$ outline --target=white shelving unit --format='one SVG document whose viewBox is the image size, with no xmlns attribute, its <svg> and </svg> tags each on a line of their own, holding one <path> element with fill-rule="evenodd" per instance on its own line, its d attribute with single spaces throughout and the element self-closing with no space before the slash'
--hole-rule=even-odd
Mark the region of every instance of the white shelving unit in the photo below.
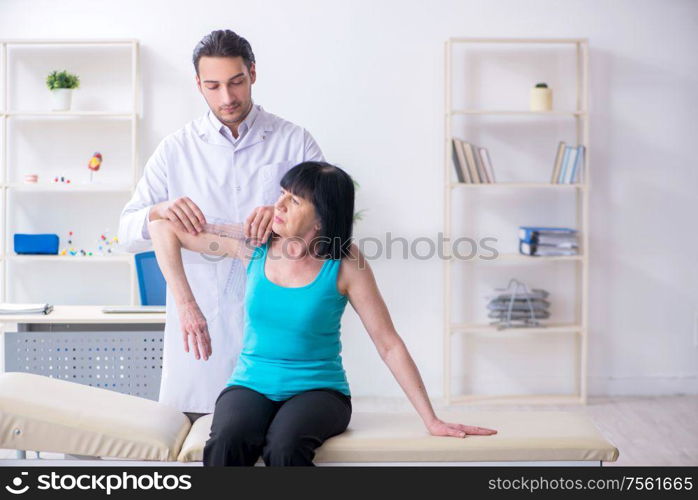
<svg viewBox="0 0 698 500">
<path fill-rule="evenodd" d="M 455 190 L 464 190 L 469 193 L 479 190 L 484 193 L 525 190 L 541 190 L 564 193 L 575 197 L 576 224 L 579 234 L 580 254 L 572 256 L 536 257 L 502 252 L 496 259 L 470 261 L 466 266 L 491 265 L 507 262 L 523 265 L 542 266 L 552 262 L 566 262 L 577 267 L 575 321 L 568 323 L 551 323 L 542 319 L 542 327 L 518 328 L 499 330 L 487 323 L 454 322 L 452 314 L 453 259 L 445 259 L 444 268 L 445 305 L 444 314 L 444 396 L 447 403 L 585 404 L 587 400 L 588 291 L 588 214 L 590 181 L 589 170 L 588 59 L 588 40 L 583 38 L 563 39 L 462 38 L 451 38 L 445 42 L 445 126 L 444 185 L 444 213 L 445 239 L 461 236 L 452 234 L 452 197 Z M 585 145 L 583 184 L 557 184 L 537 182 L 502 182 L 487 184 L 472 184 L 451 182 L 453 169 L 451 149 L 451 140 L 453 136 L 453 116 L 472 116 L 478 115 L 527 116 L 540 120 L 550 116 L 560 119 L 568 117 L 574 120 L 577 143 Z M 492 109 L 453 109 L 453 51 L 457 44 L 561 44 L 574 47 L 576 56 L 576 109 L 556 111 L 498 110 Z M 577 336 L 579 348 L 577 378 L 578 394 L 514 394 L 510 395 L 468 394 L 454 394 L 452 389 L 453 367 L 452 343 L 455 335 L 484 336 L 505 342 L 508 338 L 525 336 L 534 338 L 542 334 Z M 461 273 L 456 279 L 465 279 Z"/>
<path fill-rule="evenodd" d="M 2 266 L 2 288 L 0 292 L 0 301 L 11 300 L 9 289 L 9 266 L 16 262 L 51 262 L 57 266 L 72 263 L 88 266 L 98 263 L 125 266 L 129 273 L 129 295 L 131 304 L 138 304 L 138 288 L 133 255 L 125 254 L 80 256 L 42 255 L 16 255 L 11 252 L 11 237 L 8 233 L 11 213 L 10 193 L 23 192 L 38 196 L 48 193 L 58 193 L 62 195 L 91 196 L 107 193 L 132 194 L 138 179 L 138 113 L 140 93 L 139 45 L 136 39 L 71 39 L 55 40 L 47 39 L 1 39 L 0 44 L 1 59 L 0 70 L 3 91 L 0 112 L 2 134 L 0 138 L 0 166 L 2 173 L 0 180 L 0 192 L 2 199 L 3 215 L 0 219 L 0 262 Z M 128 182 L 113 183 L 77 184 L 48 183 L 36 184 L 9 181 L 11 169 L 17 170 L 20 166 L 8 164 L 8 130 L 12 127 L 14 118 L 29 118 L 33 121 L 39 120 L 54 123 L 58 120 L 127 120 L 130 125 L 130 173 Z M 53 111 L 16 109 L 10 97 L 13 83 L 8 62 L 9 48 L 33 46 L 37 48 L 62 49 L 68 50 L 72 47 L 88 48 L 98 50 L 117 47 L 129 51 L 130 59 L 130 108 L 122 111 L 98 110 Z M 61 241 L 62 248 L 66 242 Z"/>
</svg>

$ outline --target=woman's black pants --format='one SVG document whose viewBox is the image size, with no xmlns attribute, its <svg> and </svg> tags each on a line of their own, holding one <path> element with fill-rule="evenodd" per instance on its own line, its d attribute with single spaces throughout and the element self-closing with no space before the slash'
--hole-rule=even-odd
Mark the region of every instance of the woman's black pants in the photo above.
<svg viewBox="0 0 698 500">
<path fill-rule="evenodd" d="M 331 389 L 310 390 L 296 395 L 285 401 L 275 401 L 245 386 L 231 385 L 222 390 L 216 401 L 210 435 L 204 447 L 203 466 L 253 466 L 261 456 L 266 466 L 312 466 L 316 450 L 325 440 L 346 430 L 351 416 L 352 409 L 350 396 Z"/>
</svg>

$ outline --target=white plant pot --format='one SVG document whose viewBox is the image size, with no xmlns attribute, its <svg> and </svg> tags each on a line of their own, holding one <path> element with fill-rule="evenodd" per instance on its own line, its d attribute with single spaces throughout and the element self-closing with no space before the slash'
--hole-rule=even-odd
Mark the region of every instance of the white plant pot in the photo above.
<svg viewBox="0 0 698 500">
<path fill-rule="evenodd" d="M 552 111 L 552 89 L 548 88 L 541 88 L 533 87 L 530 92 L 530 111 Z"/>
<path fill-rule="evenodd" d="M 72 89 L 51 89 L 52 97 L 52 111 L 66 111 L 70 109 L 71 105 Z"/>
</svg>

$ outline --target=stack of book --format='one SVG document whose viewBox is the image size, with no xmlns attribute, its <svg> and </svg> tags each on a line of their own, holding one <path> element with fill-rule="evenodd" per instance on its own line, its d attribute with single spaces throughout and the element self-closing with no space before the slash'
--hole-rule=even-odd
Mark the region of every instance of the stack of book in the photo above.
<svg viewBox="0 0 698 500">
<path fill-rule="evenodd" d="M 534 289 L 527 291 L 513 291 L 507 290 L 492 296 L 487 306 L 488 310 L 488 317 L 495 320 L 490 324 L 506 324 L 509 326 L 514 326 L 518 323 L 524 325 L 535 323 L 539 319 L 546 319 L 550 317 L 549 307 L 550 303 L 547 299 L 549 292 L 543 289 Z"/>
<path fill-rule="evenodd" d="M 575 229 L 562 227 L 543 227 L 519 226 L 519 253 L 531 256 L 563 256 L 576 255 L 578 252 L 577 231 Z"/>
<path fill-rule="evenodd" d="M 551 179 L 551 183 L 556 184 L 572 184 L 582 182 L 581 178 L 581 174 L 584 163 L 584 153 L 585 149 L 584 145 L 571 146 L 566 145 L 564 141 L 560 141 L 558 147 Z"/>
<path fill-rule="evenodd" d="M 452 142 L 452 156 L 457 178 L 459 183 L 473 183 L 477 184 L 486 183 L 494 183 L 495 181 L 493 170 L 487 149 L 453 137 Z"/>
<path fill-rule="evenodd" d="M 28 314 L 49 314 L 53 309 L 53 305 L 47 303 L 31 304 L 5 303 L 0 303 L 0 314 L 5 315 Z"/>
</svg>

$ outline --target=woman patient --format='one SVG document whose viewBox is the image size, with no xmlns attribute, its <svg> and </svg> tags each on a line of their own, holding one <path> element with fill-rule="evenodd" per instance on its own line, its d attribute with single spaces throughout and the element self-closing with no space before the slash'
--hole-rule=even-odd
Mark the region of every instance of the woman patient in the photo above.
<svg viewBox="0 0 698 500">
<path fill-rule="evenodd" d="M 341 360 L 340 323 L 347 301 L 355 309 L 379 353 L 421 418 L 429 433 L 436 436 L 493 435 L 497 430 L 442 421 L 435 414 L 416 365 L 394 327 L 369 265 L 351 239 L 354 208 L 354 185 L 349 175 L 341 169 L 324 162 L 304 162 L 290 169 L 281 181 L 280 195 L 275 204 L 270 236 L 265 243 L 240 238 L 241 227 L 209 226 L 205 232 L 193 235 L 163 219 L 151 221 L 149 227 L 158 262 L 180 308 L 195 301 L 186 279 L 181 258 L 181 248 L 212 255 L 241 259 L 247 270 L 243 347 L 235 368 L 216 402 L 210 436 L 204 448 L 204 465 L 254 465 L 260 456 L 267 466 L 312 465 L 316 450 L 325 440 L 346 430 L 352 411 L 350 390 Z M 205 319 L 197 307 L 188 307 L 186 322 L 205 326 Z M 211 344 L 204 341 L 201 347 L 203 358 L 212 354 Z"/>
</svg>

